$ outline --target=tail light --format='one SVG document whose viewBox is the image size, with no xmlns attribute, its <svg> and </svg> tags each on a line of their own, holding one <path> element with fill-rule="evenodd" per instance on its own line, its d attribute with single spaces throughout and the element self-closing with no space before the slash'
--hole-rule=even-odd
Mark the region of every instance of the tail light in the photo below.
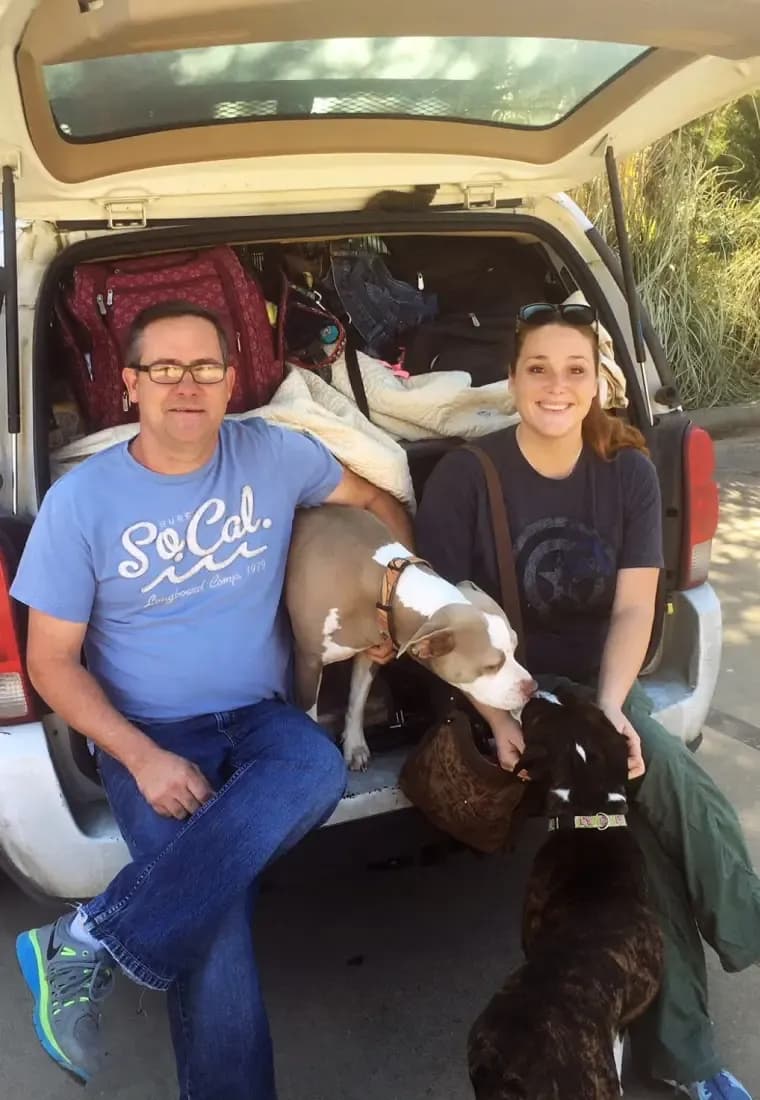
<svg viewBox="0 0 760 1100">
<path fill-rule="evenodd" d="M 706 581 L 709 571 L 712 541 L 718 526 L 719 500 L 718 487 L 715 477 L 715 454 L 711 437 L 705 430 L 692 425 L 687 431 L 684 438 L 684 513 L 683 550 L 681 566 L 682 588 L 692 588 Z"/>
<path fill-rule="evenodd" d="M 13 723 L 32 719 L 35 715 L 35 697 L 26 673 L 23 657 L 23 641 L 19 627 L 19 615 L 9 592 L 11 580 L 6 562 L 0 554 L 0 723 Z"/>
</svg>

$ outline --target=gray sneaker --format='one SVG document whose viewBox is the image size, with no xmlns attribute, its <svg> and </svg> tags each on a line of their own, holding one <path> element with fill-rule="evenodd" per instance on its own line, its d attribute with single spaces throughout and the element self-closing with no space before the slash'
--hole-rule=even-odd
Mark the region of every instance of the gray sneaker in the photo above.
<svg viewBox="0 0 760 1100">
<path fill-rule="evenodd" d="M 81 1081 L 87 1081 L 100 1067 L 102 1056 L 100 1037 L 100 1005 L 113 989 L 113 961 L 105 949 L 92 951 L 70 935 L 70 927 L 74 913 L 63 916 L 51 924 L 21 933 L 16 940 L 16 953 L 25 980 L 34 997 L 34 1023 L 38 1038 L 47 1053 L 62 1067 Z"/>
</svg>

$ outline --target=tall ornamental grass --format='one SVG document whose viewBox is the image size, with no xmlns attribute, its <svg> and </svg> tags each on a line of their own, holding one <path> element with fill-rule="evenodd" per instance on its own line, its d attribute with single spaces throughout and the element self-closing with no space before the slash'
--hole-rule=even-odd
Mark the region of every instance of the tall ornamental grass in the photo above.
<svg viewBox="0 0 760 1100">
<path fill-rule="evenodd" d="M 684 403 L 692 408 L 760 399 L 760 198 L 748 201 L 735 188 L 726 185 L 726 168 L 708 166 L 707 144 L 685 130 L 653 145 L 620 165 L 621 184 L 630 236 L 635 274 L 640 293 L 673 367 Z M 617 246 L 606 180 L 603 176 L 582 189 L 576 197 L 611 245 Z"/>
</svg>

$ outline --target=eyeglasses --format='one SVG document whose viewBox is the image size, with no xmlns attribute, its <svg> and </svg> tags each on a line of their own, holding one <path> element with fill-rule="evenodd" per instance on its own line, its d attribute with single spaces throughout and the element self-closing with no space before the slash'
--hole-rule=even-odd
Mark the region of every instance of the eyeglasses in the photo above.
<svg viewBox="0 0 760 1100">
<path fill-rule="evenodd" d="M 194 382 L 201 385 L 212 385 L 222 381 L 228 368 L 226 364 L 215 361 L 198 361 L 188 365 L 171 361 L 158 361 L 151 364 L 134 364 L 131 368 L 139 372 L 147 373 L 151 381 L 164 385 L 174 385 L 183 381 L 189 371 Z"/>
<path fill-rule="evenodd" d="M 525 305 L 519 309 L 517 317 L 518 326 L 523 325 L 541 326 L 560 320 L 568 324 L 582 327 L 595 325 L 596 315 L 592 307 L 584 303 L 573 303 L 555 304 L 543 302 Z"/>
</svg>

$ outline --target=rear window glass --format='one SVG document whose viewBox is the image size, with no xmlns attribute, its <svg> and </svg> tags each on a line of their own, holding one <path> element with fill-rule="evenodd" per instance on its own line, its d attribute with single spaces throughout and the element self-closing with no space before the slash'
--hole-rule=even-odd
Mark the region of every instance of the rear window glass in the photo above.
<svg viewBox="0 0 760 1100">
<path fill-rule="evenodd" d="M 332 39 L 229 45 L 109 57 L 45 66 L 44 75 L 49 102 L 60 133 L 71 141 L 96 141 L 124 135 L 224 122 L 323 117 L 418 117 L 540 129 L 556 124 L 647 52 L 639 46 L 554 39 L 459 37 L 397 37 Z"/>
</svg>

